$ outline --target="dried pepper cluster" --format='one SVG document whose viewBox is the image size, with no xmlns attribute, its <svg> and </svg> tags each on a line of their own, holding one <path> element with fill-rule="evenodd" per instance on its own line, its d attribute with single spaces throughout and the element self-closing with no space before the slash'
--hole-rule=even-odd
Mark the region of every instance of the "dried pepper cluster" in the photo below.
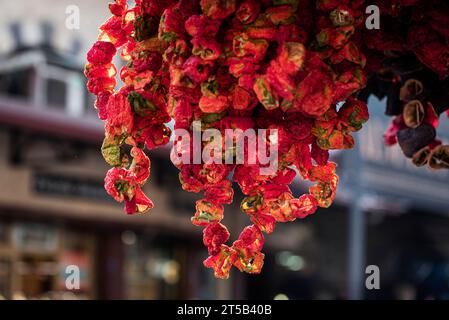
<svg viewBox="0 0 449 320">
<path fill-rule="evenodd" d="M 390 145 L 399 144 L 405 156 L 409 157 L 416 166 L 427 166 L 433 169 L 449 169 L 449 145 L 443 145 L 436 135 L 440 115 L 449 111 L 449 32 L 447 26 L 449 22 L 449 5 L 447 1 L 433 0 L 429 1 L 413 0 L 406 1 L 374 1 L 379 7 L 382 14 L 381 22 L 383 29 L 374 31 L 365 31 L 364 37 L 368 62 L 372 72 L 368 85 L 361 94 L 366 98 L 371 92 L 381 98 L 387 97 L 387 107 L 386 114 L 395 118 L 385 135 L 385 144 Z"/>
<path fill-rule="evenodd" d="M 203 263 L 213 269 L 216 277 L 227 278 L 232 266 L 246 273 L 260 273 L 263 263 L 264 233 L 272 233 L 277 222 L 287 222 L 304 218 L 314 213 L 318 207 L 328 208 L 335 198 L 338 181 L 335 164 L 329 161 L 329 149 L 351 149 L 354 145 L 353 133 L 359 130 L 368 119 L 366 103 L 356 97 L 367 84 L 367 75 L 379 70 L 386 54 L 395 48 L 369 47 L 365 38 L 369 36 L 375 41 L 381 41 L 374 35 L 365 35 L 364 15 L 365 5 L 363 0 L 332 1 L 328 0 L 190 0 L 171 1 L 136 0 L 134 7 L 128 8 L 126 0 L 117 0 L 109 5 L 112 17 L 100 27 L 100 36 L 88 54 L 85 72 L 89 80 L 88 89 L 97 96 L 96 106 L 100 119 L 105 121 L 105 138 L 102 149 L 103 156 L 112 167 L 105 179 L 106 191 L 119 202 L 124 202 L 127 214 L 144 213 L 154 205 L 140 190 L 149 177 L 150 161 L 143 151 L 166 145 L 172 135 L 166 123 L 174 119 L 174 128 L 193 132 L 193 121 L 201 121 L 203 130 L 211 128 L 219 130 L 224 138 L 227 129 L 275 129 L 278 133 L 276 141 L 266 137 L 265 144 L 276 144 L 278 150 L 277 171 L 269 175 L 261 175 L 261 162 L 237 164 L 211 163 L 191 164 L 173 160 L 180 171 L 180 180 L 184 190 L 204 194 L 204 199 L 197 201 L 192 223 L 203 228 L 203 241 L 210 255 Z M 399 88 L 398 104 L 404 114 L 395 133 L 400 141 L 403 129 L 435 128 L 437 118 L 432 108 L 436 103 L 418 90 L 419 84 L 426 90 L 436 90 L 435 85 L 417 77 L 413 83 L 410 79 L 393 77 L 387 87 Z M 233 182 L 237 183 L 245 197 L 240 206 L 252 222 L 231 245 L 227 244 L 231 234 L 221 222 L 224 216 L 224 205 L 232 202 L 234 197 Z M 432 54 L 418 45 L 415 52 L 422 64 L 434 71 L 440 71 L 437 83 L 447 74 L 447 66 L 434 61 Z M 296 197 L 288 187 L 298 174 L 303 179 L 313 183 L 307 194 Z M 425 145 L 432 156 L 422 155 L 434 167 L 440 166 L 447 155 L 444 148 L 436 155 L 433 138 Z M 120 90 L 115 90 L 117 71 L 112 61 L 118 49 L 126 65 L 118 72 L 123 85 Z M 171 155 L 193 150 L 193 145 L 181 146 L 176 141 Z M 380 63 L 372 71 L 365 68 L 367 59 L 363 51 L 369 52 L 369 60 Z M 228 151 L 235 157 L 234 150 L 225 150 L 217 157 L 224 159 Z M 370 85 L 379 83 L 370 76 Z M 204 146 L 217 142 L 207 141 Z"/>
</svg>

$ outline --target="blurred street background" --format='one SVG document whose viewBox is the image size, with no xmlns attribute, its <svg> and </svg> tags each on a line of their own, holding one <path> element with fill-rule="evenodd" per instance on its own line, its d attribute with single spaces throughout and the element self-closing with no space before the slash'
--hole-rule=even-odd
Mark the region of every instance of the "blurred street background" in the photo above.
<svg viewBox="0 0 449 320">
<path fill-rule="evenodd" d="M 396 147 L 385 149 L 382 136 L 390 121 L 383 116 L 384 102 L 370 99 L 371 120 L 358 136 L 359 149 L 331 155 L 338 164 L 341 184 L 335 204 L 329 209 L 320 211 L 304 220 L 277 226 L 274 234 L 267 236 L 266 261 L 261 275 L 249 276 L 233 271 L 228 281 L 216 280 L 211 272 L 201 265 L 207 253 L 202 245 L 201 230 L 190 224 L 190 216 L 194 214 L 196 196 L 181 190 L 177 170 L 169 160 L 169 147 L 152 152 L 152 174 L 146 192 L 157 205 L 149 214 L 142 216 L 126 216 L 120 205 L 111 200 L 103 189 L 103 178 L 108 168 L 101 157 L 100 148 L 103 137 L 103 126 L 93 107 L 94 98 L 87 93 L 82 72 L 86 52 L 97 37 L 97 28 L 108 16 L 107 1 L 101 0 L 0 0 L 0 299 L 449 299 L 449 172 L 434 172 L 414 168 Z M 239 195 L 234 204 L 226 208 L 226 223 L 234 235 L 250 221 L 239 209 Z M 82 273 L 80 290 L 71 291 L 65 287 L 67 265 L 77 265 Z M 380 271 L 380 290 L 368 290 L 365 286 L 367 265 L 377 265 Z M 445 118 L 440 135 L 449 139 L 449 121 Z M 79 29 L 67 22 L 79 9 Z M 296 196 L 307 188 L 298 180 L 295 185 Z"/>
</svg>

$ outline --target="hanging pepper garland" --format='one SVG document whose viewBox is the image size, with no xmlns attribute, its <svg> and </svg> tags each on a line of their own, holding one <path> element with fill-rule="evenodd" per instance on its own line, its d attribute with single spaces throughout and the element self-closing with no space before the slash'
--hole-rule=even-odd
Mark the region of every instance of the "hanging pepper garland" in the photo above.
<svg viewBox="0 0 449 320">
<path fill-rule="evenodd" d="M 437 138 L 437 131 L 440 115 L 449 112 L 449 32 L 447 26 L 449 19 L 449 7 L 447 1 L 420 1 L 416 0 L 400 1 L 395 1 L 377 1 L 382 14 L 382 22 L 383 26 L 380 30 L 364 31 L 364 51 L 367 57 L 367 65 L 372 67 L 367 72 L 369 76 L 368 86 L 359 94 L 366 99 L 370 93 L 380 98 L 387 97 L 387 105 L 386 114 L 394 117 L 391 125 L 385 134 L 385 144 L 389 146 L 398 143 L 405 156 L 411 158 L 416 167 L 426 165 L 432 169 L 449 169 L 449 146 L 445 145 Z"/>
<path fill-rule="evenodd" d="M 193 121 L 202 121 L 201 130 L 215 128 L 225 137 L 227 129 L 276 129 L 278 134 L 275 141 L 268 135 L 262 143 L 268 146 L 275 143 L 278 150 L 277 171 L 267 175 L 261 174 L 262 163 L 258 158 L 255 164 L 249 162 L 247 152 L 243 164 L 206 163 L 188 164 L 176 160 L 178 155 L 196 150 L 191 144 L 174 143 L 171 158 L 180 171 L 180 182 L 185 191 L 203 193 L 204 198 L 196 202 L 196 211 L 191 220 L 194 225 L 204 227 L 203 241 L 210 255 L 203 264 L 213 269 L 216 277 L 227 278 L 232 266 L 246 273 L 260 273 L 263 263 L 264 233 L 272 233 L 277 222 L 289 222 L 312 215 L 318 207 L 327 208 L 335 198 L 338 181 L 335 164 L 328 161 L 330 149 L 351 149 L 355 145 L 352 133 L 357 132 L 368 119 L 366 99 L 370 93 L 388 97 L 388 114 L 397 116 L 385 137 L 387 144 L 398 143 L 417 166 L 427 164 L 433 168 L 448 168 L 449 149 L 434 138 L 439 115 L 447 109 L 449 61 L 447 22 L 449 14 L 444 1 L 374 1 L 380 8 L 383 19 L 393 28 L 369 31 L 365 27 L 365 1 L 301 0 L 190 0 L 170 1 L 136 0 L 133 8 L 128 7 L 126 0 L 117 0 L 109 5 L 112 16 L 100 27 L 101 35 L 88 53 L 85 71 L 89 91 L 98 96 L 95 105 L 101 119 L 105 121 L 105 137 L 102 148 L 103 157 L 113 168 L 106 174 L 105 185 L 107 192 L 119 202 L 124 202 L 126 214 L 143 213 L 154 207 L 152 201 L 143 194 L 142 188 L 150 174 L 150 161 L 143 151 L 166 145 L 172 135 L 167 123 L 174 119 L 174 127 L 193 133 Z M 248 215 L 252 225 L 245 228 L 235 242 L 229 245 L 230 233 L 221 222 L 224 216 L 224 205 L 233 202 L 233 182 L 237 183 L 245 197 L 241 204 L 241 210 Z M 313 183 L 308 193 L 295 198 L 289 186 L 297 174 Z M 126 65 L 118 72 L 123 88 L 115 90 L 117 70 L 112 61 L 118 49 Z M 202 147 L 212 146 L 216 141 L 203 142 Z M 128 156 L 126 146 L 132 146 Z"/>
</svg>

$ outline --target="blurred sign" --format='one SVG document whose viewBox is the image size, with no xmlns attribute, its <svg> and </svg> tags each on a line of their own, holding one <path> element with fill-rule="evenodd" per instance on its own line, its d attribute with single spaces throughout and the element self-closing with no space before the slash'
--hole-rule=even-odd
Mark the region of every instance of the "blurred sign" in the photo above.
<svg viewBox="0 0 449 320">
<path fill-rule="evenodd" d="M 369 103 L 370 119 L 358 135 L 357 149 L 343 153 L 342 169 L 340 170 L 342 186 L 350 190 L 354 185 L 361 188 L 368 193 L 373 193 L 385 197 L 389 197 L 393 200 L 401 200 L 419 207 L 425 207 L 431 209 L 443 209 L 449 207 L 449 170 L 433 171 L 425 167 L 418 168 L 413 165 L 410 159 L 406 158 L 398 146 L 386 147 L 383 141 L 383 135 L 389 126 L 392 119 L 384 115 L 385 101 L 380 101 L 371 96 Z M 448 121 L 443 119 L 438 135 L 446 141 L 449 136 Z"/>
</svg>

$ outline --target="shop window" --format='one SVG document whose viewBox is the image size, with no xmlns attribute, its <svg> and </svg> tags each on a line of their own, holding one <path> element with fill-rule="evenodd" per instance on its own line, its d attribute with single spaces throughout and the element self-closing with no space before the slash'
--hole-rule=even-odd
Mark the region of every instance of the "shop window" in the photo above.
<svg viewBox="0 0 449 320">
<path fill-rule="evenodd" d="M 28 299 L 37 299 L 45 297 L 50 298 L 53 291 L 53 285 L 55 277 L 57 273 L 57 263 L 55 257 L 44 255 L 37 253 L 27 253 L 21 255 L 20 261 L 17 263 L 18 268 L 17 272 L 20 289 L 15 292 L 16 298 L 22 296 Z"/>
<path fill-rule="evenodd" d="M 15 299 L 87 299 L 95 297 L 94 268 L 94 254 L 95 240 L 92 233 L 73 231 L 46 224 L 22 222 L 11 224 L 11 245 L 0 246 L 0 298 Z M 72 271 L 68 267 L 75 267 L 77 271 L 76 287 L 69 287 L 66 282 Z"/>
</svg>

